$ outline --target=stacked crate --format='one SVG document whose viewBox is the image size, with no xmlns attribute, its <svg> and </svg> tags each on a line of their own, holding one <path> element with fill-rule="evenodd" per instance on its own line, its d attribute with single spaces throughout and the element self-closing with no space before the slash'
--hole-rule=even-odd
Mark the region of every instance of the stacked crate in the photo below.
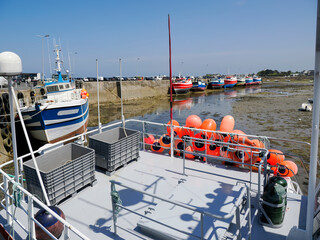
<svg viewBox="0 0 320 240">
<path fill-rule="evenodd" d="M 95 153 L 93 149 L 88 148 L 72 143 L 70 143 L 36 158 L 37 164 L 51 205 L 57 204 L 62 200 L 72 195 L 82 188 L 88 185 L 92 185 L 95 180 Z M 28 191 L 37 196 L 43 201 L 45 200 L 35 168 L 33 161 L 30 160 L 24 163 L 24 169 L 27 186 Z"/>
<path fill-rule="evenodd" d="M 133 160 L 137 160 L 139 157 L 139 148 L 140 132 L 134 130 L 119 128 L 115 128 L 110 130 L 97 134 L 93 136 L 89 137 L 89 147 L 95 150 L 96 158 L 96 164 L 97 166 L 107 170 L 109 172 L 115 171 L 118 168 L 128 163 Z"/>
</svg>

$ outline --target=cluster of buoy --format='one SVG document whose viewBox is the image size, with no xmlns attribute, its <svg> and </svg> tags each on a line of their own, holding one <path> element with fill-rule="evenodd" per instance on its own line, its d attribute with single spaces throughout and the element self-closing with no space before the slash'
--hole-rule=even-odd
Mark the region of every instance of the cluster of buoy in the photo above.
<svg viewBox="0 0 320 240">
<path fill-rule="evenodd" d="M 229 160 L 225 162 L 226 164 L 231 161 L 231 164 L 237 166 L 250 166 L 254 170 L 258 170 L 258 164 L 267 151 L 267 147 L 262 139 L 250 139 L 243 131 L 235 129 L 235 119 L 230 115 L 225 116 L 221 121 L 219 131 L 217 129 L 217 125 L 214 119 L 209 118 L 202 121 L 200 117 L 196 115 L 189 115 L 186 120 L 185 125 L 181 126 L 176 120 L 172 120 L 172 127 L 174 139 L 174 156 L 184 156 L 188 159 L 200 159 L 206 161 L 204 154 L 209 157 L 222 157 Z M 267 157 L 268 166 L 278 175 L 290 177 L 295 175 L 298 169 L 296 164 L 291 161 L 285 160 L 285 156 L 281 151 L 274 149 L 269 149 Z M 166 133 L 156 139 L 153 135 L 146 135 L 144 138 L 144 143 L 150 146 L 151 151 L 158 153 L 170 153 L 171 141 L 171 120 L 167 124 Z"/>
<path fill-rule="evenodd" d="M 82 89 L 80 94 L 82 99 L 85 99 L 89 97 L 89 93 L 85 90 L 87 89 L 82 88 L 84 89 Z"/>
</svg>

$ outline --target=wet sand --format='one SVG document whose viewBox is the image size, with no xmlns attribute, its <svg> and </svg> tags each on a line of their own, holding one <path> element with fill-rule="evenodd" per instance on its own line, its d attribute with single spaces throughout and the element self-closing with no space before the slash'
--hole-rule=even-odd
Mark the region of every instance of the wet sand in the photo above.
<svg viewBox="0 0 320 240">
<path fill-rule="evenodd" d="M 262 92 L 235 98 L 237 99 L 233 106 L 233 115 L 236 120 L 236 124 L 238 124 L 245 127 L 244 131 L 248 134 L 296 140 L 299 141 L 311 142 L 312 112 L 304 112 L 298 110 L 302 103 L 307 102 L 308 98 L 312 98 L 313 94 L 313 83 L 306 81 L 301 83 L 281 82 L 263 84 Z M 279 141 L 270 141 L 271 147 L 282 151 L 287 155 L 298 165 L 299 169 L 297 180 L 304 193 L 307 193 L 307 174 L 305 170 L 309 171 L 309 164 L 310 146 L 303 144 L 291 143 Z"/>
</svg>

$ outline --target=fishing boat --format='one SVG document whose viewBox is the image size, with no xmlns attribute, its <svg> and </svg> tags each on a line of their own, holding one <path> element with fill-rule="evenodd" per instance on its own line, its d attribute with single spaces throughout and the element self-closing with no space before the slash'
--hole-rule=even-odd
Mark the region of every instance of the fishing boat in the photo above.
<svg viewBox="0 0 320 240">
<path fill-rule="evenodd" d="M 237 77 L 233 76 L 226 76 L 224 80 L 224 88 L 230 88 L 234 87 L 237 83 Z"/>
<path fill-rule="evenodd" d="M 253 79 L 253 84 L 261 84 L 262 82 L 262 78 L 257 76 L 254 76 Z"/>
<path fill-rule="evenodd" d="M 244 77 L 240 77 L 242 78 L 239 78 L 236 85 L 239 86 L 244 86 L 246 83 L 246 79 Z"/>
<path fill-rule="evenodd" d="M 36 97 L 29 105 L 21 106 L 21 111 L 27 127 L 28 131 L 34 139 L 38 140 L 45 143 L 53 143 L 85 132 L 87 128 L 89 113 L 89 105 L 87 95 L 87 93 L 80 89 L 76 89 L 73 82 L 63 79 L 61 73 L 61 65 L 62 63 L 59 55 L 60 49 L 55 49 L 56 54 L 57 76 L 59 79 L 45 82 L 43 87 L 38 90 L 40 97 Z"/>
<path fill-rule="evenodd" d="M 207 85 L 206 84 L 204 81 L 198 80 L 193 82 L 192 83 L 192 88 L 190 90 L 195 92 L 198 91 L 203 91 L 205 90 Z"/>
<path fill-rule="evenodd" d="M 224 79 L 222 78 L 215 78 L 211 79 L 208 85 L 208 88 L 211 89 L 219 89 L 223 87 L 224 85 Z"/>
<path fill-rule="evenodd" d="M 177 94 L 184 94 L 189 92 L 192 87 L 192 83 L 191 79 L 187 79 L 182 77 L 180 77 L 177 79 L 172 83 L 174 91 Z"/>
<path fill-rule="evenodd" d="M 253 78 L 250 76 L 246 76 L 245 79 L 245 85 L 252 85 L 253 83 Z"/>
</svg>

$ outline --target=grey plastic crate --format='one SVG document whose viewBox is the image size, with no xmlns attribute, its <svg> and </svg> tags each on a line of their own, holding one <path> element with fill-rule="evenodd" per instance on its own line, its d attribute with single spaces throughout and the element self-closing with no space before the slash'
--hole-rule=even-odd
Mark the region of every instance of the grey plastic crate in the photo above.
<svg viewBox="0 0 320 240">
<path fill-rule="evenodd" d="M 92 184 L 95 180 L 95 154 L 93 149 L 88 148 L 72 143 L 70 143 L 36 158 L 37 164 L 51 205 L 55 205 L 68 196 L 72 195 L 82 188 L 89 184 Z M 33 161 L 31 160 L 24 163 L 24 170 L 27 183 L 27 188 L 29 192 L 38 196 L 41 200 L 45 200 L 36 172 Z"/>
<path fill-rule="evenodd" d="M 111 172 L 133 160 L 137 160 L 139 157 L 139 148 L 140 132 L 138 131 L 127 129 L 119 128 L 115 128 L 89 137 L 89 147 L 95 150 L 96 156 L 96 165 L 107 170 L 107 171 Z"/>
</svg>

